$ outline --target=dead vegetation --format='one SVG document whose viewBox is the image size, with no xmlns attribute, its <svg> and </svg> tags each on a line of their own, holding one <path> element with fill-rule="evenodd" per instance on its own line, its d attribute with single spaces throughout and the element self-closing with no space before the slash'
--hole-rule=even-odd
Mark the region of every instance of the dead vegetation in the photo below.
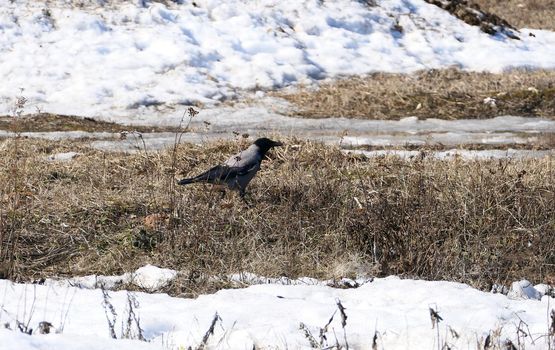
<svg viewBox="0 0 555 350">
<path fill-rule="evenodd" d="M 551 30 L 555 30 L 555 0 L 472 0 L 472 2 L 479 5 L 481 9 L 495 14 L 506 20 L 517 28 L 529 28 Z"/>
<path fill-rule="evenodd" d="M 71 116 L 47 113 L 37 113 L 28 115 L 21 115 L 16 118 L 13 116 L 0 116 L 0 130 L 15 132 L 34 132 L 73 131 L 96 132 L 106 132 L 117 133 L 125 131 L 134 130 L 138 132 L 152 132 L 175 131 L 175 128 L 166 128 L 154 126 L 129 126 L 103 121 L 88 117 Z"/>
<path fill-rule="evenodd" d="M 512 26 L 504 19 L 492 13 L 482 10 L 477 4 L 464 0 L 425 0 L 427 2 L 443 9 L 459 19 L 470 25 L 479 27 L 481 31 L 491 35 L 503 35 L 513 39 L 519 40 L 517 29 Z"/>
<path fill-rule="evenodd" d="M 352 77 L 321 85 L 318 89 L 301 88 L 293 93 L 276 92 L 298 108 L 293 114 L 314 118 L 337 116 L 353 118 L 378 119 L 397 119 L 409 116 L 428 118 L 457 119 L 464 118 L 487 118 L 504 115 L 512 115 L 555 118 L 555 72 L 547 70 L 528 71 L 524 70 L 515 70 L 500 74 L 480 72 L 466 72 L 455 69 L 421 71 L 414 74 L 373 73 L 366 77 Z"/>
<path fill-rule="evenodd" d="M 505 284 L 524 277 L 538 283 L 552 280 L 555 261 L 555 165 L 551 157 L 540 160 L 465 161 L 460 159 L 441 161 L 420 157 L 408 160 L 389 157 L 372 159 L 344 155 L 338 148 L 286 139 L 288 146 L 274 153 L 250 188 L 254 208 L 248 208 L 232 194 L 223 200 L 202 185 L 175 189 L 174 176 L 188 175 L 219 161 L 242 146 L 235 142 L 219 142 L 202 146 L 182 145 L 176 149 L 176 175 L 173 169 L 173 150 L 124 154 L 102 152 L 71 141 L 56 142 L 21 139 L 7 139 L 0 142 L 0 255 L 4 276 L 17 280 L 30 280 L 48 276 L 69 276 L 91 274 L 117 274 L 135 269 L 147 263 L 179 270 L 183 274 L 166 289 L 173 294 L 192 295 L 222 287 L 208 277 L 241 271 L 248 271 L 267 276 L 353 277 L 356 272 L 379 276 L 394 274 L 414 277 L 461 281 L 486 289 L 493 283 Z M 68 163 L 46 161 L 48 154 L 72 150 L 82 154 Z"/>
</svg>

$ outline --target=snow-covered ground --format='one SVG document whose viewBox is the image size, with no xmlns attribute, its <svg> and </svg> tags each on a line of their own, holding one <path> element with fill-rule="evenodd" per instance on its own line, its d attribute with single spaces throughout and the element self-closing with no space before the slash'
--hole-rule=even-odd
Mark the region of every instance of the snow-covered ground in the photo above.
<svg viewBox="0 0 555 350">
<path fill-rule="evenodd" d="M 501 35 L 491 36 L 455 18 L 445 11 L 422 0 L 379 0 L 376 6 L 370 6 L 364 1 L 202 0 L 166 4 L 147 1 L 117 1 L 115 5 L 103 5 L 103 1 L 84 1 L 82 6 L 63 0 L 0 0 L 0 75 L 4 81 L 0 85 L 0 114 L 9 114 L 16 96 L 22 95 L 28 99 L 26 112 L 44 111 L 69 115 L 96 117 L 118 122 L 160 123 L 160 117 L 178 122 L 185 105 L 202 103 L 209 107 L 223 101 L 249 92 L 250 96 L 261 97 L 266 89 L 302 84 L 309 85 L 322 79 L 373 72 L 410 72 L 415 70 L 456 66 L 468 70 L 499 72 L 512 67 L 555 68 L 555 32 L 522 29 L 519 41 Z"/>
<path fill-rule="evenodd" d="M 545 286 L 532 287 L 526 280 L 514 284 L 508 295 L 482 292 L 463 284 L 437 281 L 402 280 L 395 277 L 361 281 L 356 288 L 338 289 L 312 279 L 265 279 L 248 273 L 229 277 L 246 284 L 256 284 L 242 289 L 223 290 L 211 295 L 203 295 L 195 299 L 174 298 L 164 294 L 156 294 L 103 291 L 87 281 L 101 278 L 92 276 L 81 279 L 82 284 L 47 281 L 44 285 L 17 284 L 4 280 L 0 281 L 0 322 L 11 329 L 0 329 L 0 349 L 145 349 L 183 349 L 200 346 L 207 334 L 206 347 L 217 349 L 248 349 L 257 348 L 304 349 L 348 344 L 351 349 L 371 349 L 375 340 L 378 349 L 435 349 L 446 344 L 453 349 L 482 349 L 489 334 L 491 344 L 504 344 L 509 340 L 516 346 L 519 341 L 528 349 L 548 349 L 549 312 L 555 305 L 555 299 L 545 294 Z M 147 266 L 132 274 L 152 286 L 165 283 L 175 276 L 170 270 Z M 49 334 L 40 334 L 40 322 L 49 322 L 51 326 Z M 18 330 L 18 320 L 21 330 L 33 329 L 31 336 Z M 109 323 L 113 323 L 113 333 L 118 339 L 111 339 Z M 435 325 L 431 309 L 441 318 Z M 112 281 L 123 276 L 115 276 L 104 280 Z M 208 333 L 214 321 L 213 334 Z M 134 340 L 124 339 L 124 333 Z M 137 340 L 142 336 L 147 342 Z"/>
</svg>

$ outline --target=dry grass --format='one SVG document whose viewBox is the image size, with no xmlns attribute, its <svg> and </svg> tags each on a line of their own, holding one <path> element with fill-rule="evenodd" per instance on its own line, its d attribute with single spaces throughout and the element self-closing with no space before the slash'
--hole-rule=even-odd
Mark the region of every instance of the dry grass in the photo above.
<svg viewBox="0 0 555 350">
<path fill-rule="evenodd" d="M 477 5 L 471 2 L 456 0 L 424 0 L 449 12 L 452 15 L 470 25 L 479 27 L 482 32 L 492 35 L 502 35 L 512 39 L 518 40 L 520 39 L 514 27 L 504 19 L 492 13 L 483 10 Z"/>
<path fill-rule="evenodd" d="M 516 70 L 501 74 L 466 72 L 454 69 L 420 71 L 414 74 L 399 74 L 375 73 L 363 78 L 349 78 L 321 85 L 318 90 L 302 88 L 298 91 L 290 94 L 278 92 L 277 95 L 283 97 L 298 107 L 297 115 L 314 118 L 335 116 L 372 119 L 397 119 L 408 116 L 429 117 L 448 119 L 471 118 L 486 118 L 503 115 L 537 116 L 551 118 L 555 117 L 555 71 L 540 70 L 536 71 Z"/>
<path fill-rule="evenodd" d="M 8 139 L 0 142 L 0 239 L 0 255 L 5 275 L 15 279 L 31 279 L 48 276 L 81 275 L 94 273 L 111 274 L 132 270 L 148 262 L 185 272 L 167 291 L 178 294 L 205 292 L 218 287 L 210 283 L 209 276 L 245 271 L 271 276 L 312 276 L 322 278 L 348 276 L 357 272 L 380 276 L 391 274 L 460 281 L 484 288 L 494 282 L 505 283 L 525 277 L 535 282 L 549 281 L 555 265 L 555 165 L 552 159 L 517 161 L 437 161 L 424 157 L 407 161 L 392 157 L 373 159 L 344 155 L 339 149 L 287 139 L 288 147 L 274 153 L 250 188 L 254 208 L 247 208 L 233 195 L 219 202 L 218 196 L 201 185 L 175 188 L 171 150 L 155 153 L 117 154 L 88 149 L 84 145 L 68 141 L 57 142 Z M 203 146 L 182 145 L 177 150 L 178 175 L 187 175 L 221 160 L 242 146 L 234 142 L 221 142 Z M 49 162 L 44 159 L 49 154 L 68 150 L 79 151 L 82 155 L 70 162 Z"/>
<path fill-rule="evenodd" d="M 472 0 L 472 2 L 477 4 L 485 11 L 491 12 L 503 18 L 517 28 L 530 28 L 550 30 L 555 30 L 555 0 Z"/>
<path fill-rule="evenodd" d="M 115 133 L 132 130 L 139 132 L 152 132 L 175 131 L 176 128 L 151 126 L 129 126 L 88 118 L 46 113 L 39 113 L 28 115 L 22 115 L 15 118 L 12 116 L 0 116 L 0 130 L 15 132 L 41 132 L 64 131 L 106 132 Z"/>
</svg>

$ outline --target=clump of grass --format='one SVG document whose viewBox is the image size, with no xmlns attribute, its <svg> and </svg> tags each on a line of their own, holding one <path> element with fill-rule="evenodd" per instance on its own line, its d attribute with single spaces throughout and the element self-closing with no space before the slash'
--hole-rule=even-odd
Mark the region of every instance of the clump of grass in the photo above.
<svg viewBox="0 0 555 350">
<path fill-rule="evenodd" d="M 81 117 L 38 112 L 39 113 L 20 115 L 17 120 L 11 116 L 0 116 L 0 130 L 4 130 L 14 132 L 42 132 L 65 131 L 105 132 L 118 133 L 127 131 L 131 129 L 140 132 L 154 132 L 175 131 L 176 129 L 171 127 L 143 126 L 128 126 L 100 120 L 88 117 Z"/>
<path fill-rule="evenodd" d="M 140 318 L 138 315 L 137 310 L 139 307 L 139 303 L 135 295 L 131 292 L 127 292 L 127 302 L 124 314 L 125 321 L 122 321 L 122 327 L 119 339 L 137 339 L 143 341 L 147 341 L 144 336 L 140 323 Z M 111 302 L 111 298 L 108 291 L 103 288 L 101 289 L 103 298 L 102 304 L 105 314 L 108 326 L 108 333 L 112 339 L 118 339 L 115 329 L 118 315 L 115 308 Z"/>
<path fill-rule="evenodd" d="M 27 159 L 25 171 L 20 174 L 30 201 L 16 212 L 21 224 L 12 228 L 20 238 L 10 278 L 24 280 L 54 275 L 117 274 L 135 269 L 147 263 L 177 269 L 183 273 L 165 291 L 175 294 L 193 295 L 223 287 L 209 277 L 247 270 L 265 276 L 334 278 L 339 266 L 351 266 L 357 272 L 380 276 L 392 274 L 414 277 L 460 281 L 486 289 L 493 283 L 507 284 L 524 276 L 538 283 L 548 279 L 550 268 L 555 262 L 555 206 L 555 170 L 552 158 L 519 160 L 466 161 L 461 159 L 435 160 L 425 156 L 404 160 L 394 157 L 367 159 L 361 156 L 345 155 L 338 148 L 289 139 L 288 146 L 273 153 L 249 188 L 254 207 L 248 209 L 233 193 L 220 201 L 219 196 L 204 185 L 173 188 L 167 185 L 170 177 L 190 175 L 221 161 L 242 146 L 230 141 L 210 143 L 203 146 L 185 145 L 158 152 L 149 152 L 148 162 L 143 152 L 133 154 L 111 153 L 88 148 L 86 144 L 73 141 L 20 140 L 21 156 Z M 9 175 L 9 139 L 0 142 L 0 182 L 3 195 L 0 205 L 6 206 L 9 194 L 3 190 Z M 48 154 L 70 150 L 82 153 L 70 162 L 51 162 L 44 159 Z M 346 264 L 351 258 L 361 263 Z"/>
<path fill-rule="evenodd" d="M 317 89 L 301 89 L 292 93 L 275 93 L 299 107 L 293 114 L 311 118 L 342 117 L 372 119 L 397 119 L 409 116 L 428 118 L 455 119 L 466 118 L 470 119 L 487 118 L 504 115 L 534 116 L 551 118 L 555 116 L 555 72 L 546 70 L 531 71 L 523 70 L 514 70 L 499 74 L 480 72 L 465 72 L 455 69 L 421 71 L 413 74 L 374 73 L 362 78 L 353 77 L 322 85 Z"/>
<path fill-rule="evenodd" d="M 477 26 L 484 32 L 491 35 L 504 35 L 512 39 L 520 40 L 516 33 L 516 29 L 512 26 L 504 19 L 494 14 L 481 10 L 478 5 L 464 1 L 452 1 L 424 0 L 427 2 L 437 6 L 447 11 L 459 19 L 470 25 Z"/>
<path fill-rule="evenodd" d="M 471 2 L 478 4 L 482 9 L 495 14 L 505 19 L 518 28 L 530 28 L 550 30 L 555 30 L 555 21 L 552 20 L 555 18 L 555 2 L 552 0 L 529 0 L 525 1 L 519 0 L 474 0 Z"/>
</svg>

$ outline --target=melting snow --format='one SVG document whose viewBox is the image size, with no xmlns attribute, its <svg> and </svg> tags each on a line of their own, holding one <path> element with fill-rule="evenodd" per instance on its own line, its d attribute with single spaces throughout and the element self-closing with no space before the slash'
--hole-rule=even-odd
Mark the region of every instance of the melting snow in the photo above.
<svg viewBox="0 0 555 350">
<path fill-rule="evenodd" d="M 118 288 L 126 284 L 133 284 L 147 291 L 154 291 L 159 290 L 171 282 L 178 274 L 175 270 L 161 268 L 151 265 L 146 265 L 131 273 L 126 273 L 116 276 L 91 275 L 60 280 L 47 279 L 44 283 L 48 285 L 73 287 L 89 289 L 102 288 L 110 290 Z"/>
<path fill-rule="evenodd" d="M 466 159 L 517 159 L 534 158 L 555 157 L 555 150 L 517 150 L 513 149 L 501 150 L 473 150 L 453 149 L 446 151 L 427 151 L 391 150 L 377 150 L 373 151 L 355 150 L 345 150 L 344 153 L 361 154 L 371 158 L 375 157 L 394 156 L 402 158 L 407 158 L 430 157 L 438 159 L 455 158 L 459 157 Z"/>
<path fill-rule="evenodd" d="M 278 133 L 285 136 L 291 136 L 320 141 L 348 148 L 362 146 L 440 145 L 456 147 L 460 145 L 475 144 L 503 145 L 510 144 L 524 144 L 537 142 L 539 133 L 555 133 L 555 121 L 541 118 L 529 118 L 508 116 L 482 120 L 452 120 L 405 118 L 398 121 L 388 120 L 352 120 L 344 118 L 312 119 L 301 119 L 282 116 L 262 108 L 251 107 L 242 109 L 216 109 L 204 111 L 191 122 L 191 131 L 182 135 L 181 141 L 199 144 L 216 139 L 232 139 L 237 136 L 232 132 L 247 133 L 253 137 L 270 133 Z M 92 147 L 105 150 L 130 151 L 142 150 L 146 146 L 147 150 L 156 150 L 172 145 L 175 141 L 175 133 L 145 133 L 140 139 L 132 134 L 122 141 L 119 133 L 89 133 L 78 131 L 70 132 L 34 132 L 22 133 L 21 136 L 52 139 L 79 138 L 96 139 L 90 143 Z M 549 151 L 530 152 L 517 150 L 499 150 L 494 152 L 492 156 L 540 156 L 550 155 Z M 462 156 L 483 155 L 487 157 L 488 153 L 470 151 L 466 153 L 457 151 Z M 14 133 L 0 131 L 0 137 L 10 136 Z"/>
</svg>

